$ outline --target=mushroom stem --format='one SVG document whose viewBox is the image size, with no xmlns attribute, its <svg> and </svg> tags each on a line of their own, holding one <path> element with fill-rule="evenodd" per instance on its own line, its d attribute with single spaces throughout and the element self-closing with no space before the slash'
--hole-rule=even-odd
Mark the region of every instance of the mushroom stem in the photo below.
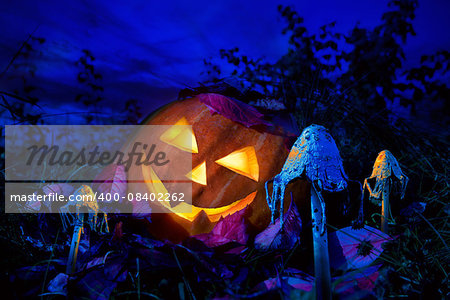
<svg viewBox="0 0 450 300">
<path fill-rule="evenodd" d="M 71 275 L 75 270 L 77 257 L 79 246 L 82 231 L 83 225 L 83 220 L 82 213 L 79 219 L 78 217 L 77 220 L 75 224 L 71 243 L 71 246 L 68 258 L 66 269 L 66 274 Z"/>
<path fill-rule="evenodd" d="M 325 228 L 323 234 L 321 231 L 322 223 L 326 220 L 323 220 L 324 212 L 322 213 L 321 199 L 313 183 L 311 186 L 311 206 L 312 228 L 314 256 L 315 283 L 316 299 L 331 299 L 331 283 L 330 268 L 328 248 L 327 233 L 326 224 L 323 224 Z"/>
<path fill-rule="evenodd" d="M 389 230 L 388 221 L 390 214 L 389 196 L 390 190 L 390 185 L 389 180 L 385 185 L 383 190 L 382 193 L 382 197 L 381 226 L 381 230 L 382 232 L 387 234 Z"/>
</svg>

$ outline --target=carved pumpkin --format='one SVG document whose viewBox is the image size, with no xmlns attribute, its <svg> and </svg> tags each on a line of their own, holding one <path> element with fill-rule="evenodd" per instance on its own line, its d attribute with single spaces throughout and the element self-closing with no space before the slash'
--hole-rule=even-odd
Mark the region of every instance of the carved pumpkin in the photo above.
<svg viewBox="0 0 450 300">
<path fill-rule="evenodd" d="M 267 226 L 270 220 L 270 211 L 267 205 L 264 184 L 280 171 L 288 154 L 284 136 L 270 133 L 264 129 L 264 125 L 247 127 L 219 113 L 214 113 L 210 105 L 206 106 L 202 98 L 206 95 L 200 95 L 195 97 L 171 103 L 151 115 L 144 121 L 144 125 L 192 125 L 192 132 L 184 133 L 192 136 L 192 144 L 188 146 L 182 144 L 182 139 L 177 139 L 173 133 L 165 132 L 160 139 L 171 147 L 171 156 L 176 155 L 176 151 L 187 151 L 192 153 L 192 171 L 188 176 L 192 181 L 192 213 L 178 213 L 174 207 L 166 206 L 168 214 L 160 213 L 152 214 L 152 223 L 148 226 L 151 233 L 158 238 L 178 241 L 189 235 L 201 233 L 210 231 L 219 219 L 242 209 L 249 205 L 247 212 L 247 217 L 250 227 L 257 231 Z M 148 181 L 158 180 L 157 174 L 145 166 L 139 167 L 134 166 L 129 172 L 141 172 L 144 179 Z M 147 183 L 145 192 L 143 185 L 129 183 L 129 192 L 139 192 L 143 193 L 156 188 Z M 226 101 L 234 101 L 223 96 L 212 94 Z M 156 189 L 167 189 L 162 182 Z"/>
</svg>

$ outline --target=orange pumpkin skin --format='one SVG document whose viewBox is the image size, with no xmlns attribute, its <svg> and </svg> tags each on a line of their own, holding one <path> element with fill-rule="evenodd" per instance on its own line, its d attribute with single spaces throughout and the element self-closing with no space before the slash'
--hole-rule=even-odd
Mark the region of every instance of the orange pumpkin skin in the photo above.
<svg viewBox="0 0 450 300">
<path fill-rule="evenodd" d="M 285 145 L 285 137 L 246 127 L 219 114 L 212 114 L 209 108 L 200 101 L 198 97 L 194 97 L 169 104 L 153 114 L 142 125 L 173 125 L 184 117 L 192 127 L 198 147 L 198 153 L 192 153 L 192 169 L 206 161 L 206 170 L 207 184 L 203 185 L 192 181 L 192 205 L 205 208 L 213 208 L 222 207 L 244 198 L 256 191 L 256 195 L 250 204 L 246 214 L 250 230 L 256 232 L 260 231 L 267 226 L 270 220 L 270 211 L 267 205 L 264 183 L 280 172 L 289 152 Z M 210 231 L 216 222 L 212 222 L 203 210 L 192 222 L 172 213 L 166 214 L 162 213 L 152 214 L 152 224 L 148 226 L 150 231 L 156 238 L 180 241 L 187 236 Z M 252 145 L 255 151 L 259 168 L 259 175 L 257 181 L 237 173 L 215 162 L 235 151 Z M 134 193 L 138 192 L 145 193 L 144 186 L 130 183 L 128 191 Z M 296 199 L 305 199 L 305 187 L 296 189 Z M 182 151 L 172 146 L 171 154 Z M 141 172 L 133 167 L 129 172 Z M 289 202 L 289 190 L 286 198 Z M 230 214 L 236 211 L 230 210 Z"/>
</svg>

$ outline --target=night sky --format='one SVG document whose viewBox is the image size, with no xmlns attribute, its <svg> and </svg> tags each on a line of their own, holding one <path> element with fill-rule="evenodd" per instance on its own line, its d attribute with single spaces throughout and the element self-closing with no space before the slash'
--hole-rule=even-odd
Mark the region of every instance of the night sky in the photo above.
<svg viewBox="0 0 450 300">
<path fill-rule="evenodd" d="M 36 47 L 42 54 L 32 58 L 37 70 L 33 83 L 41 88 L 36 93 L 43 107 L 50 112 L 65 112 L 79 110 L 74 103 L 74 97 L 81 88 L 75 79 L 79 68 L 74 64 L 82 54 L 82 49 L 89 49 L 96 58 L 95 67 L 103 76 L 102 84 L 105 90 L 105 101 L 102 108 L 106 113 L 115 113 L 125 100 L 132 98 L 138 99 L 145 113 L 152 111 L 159 106 L 174 99 L 181 88 L 198 85 L 205 78 L 201 73 L 204 69 L 203 58 L 219 56 L 219 49 L 239 47 L 242 53 L 252 57 L 264 57 L 274 61 L 287 51 L 287 40 L 281 33 L 284 24 L 277 10 L 277 4 L 290 4 L 304 17 L 306 26 L 313 32 L 326 23 L 337 21 L 337 31 L 347 33 L 358 22 L 364 27 L 373 27 L 379 23 L 382 13 L 388 9 L 386 0 L 336 1 L 327 0 L 309 1 L 149 1 L 133 1 L 126 5 L 119 5 L 112 1 L 74 1 L 70 3 L 63 1 L 1 1 L 0 9 L 0 71 L 3 71 L 29 34 L 47 39 L 45 43 Z M 421 55 L 450 48 L 450 34 L 442 38 L 450 27 L 450 0 L 421 0 L 414 23 L 417 36 L 409 39 L 406 48 L 407 59 L 406 66 L 418 65 Z M 4 78 L 0 79 L 1 90 L 8 90 L 12 81 Z M 6 76 L 14 76 L 15 69 L 11 67 Z"/>
</svg>

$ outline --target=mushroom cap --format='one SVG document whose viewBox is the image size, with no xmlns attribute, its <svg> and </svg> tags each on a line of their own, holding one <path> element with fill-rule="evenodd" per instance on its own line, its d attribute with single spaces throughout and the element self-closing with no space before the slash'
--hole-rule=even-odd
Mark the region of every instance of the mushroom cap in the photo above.
<svg viewBox="0 0 450 300">
<path fill-rule="evenodd" d="M 401 169 L 397 160 L 389 150 L 382 150 L 378 155 L 374 164 L 372 173 L 369 179 L 376 178 L 379 180 L 383 180 L 393 176 L 400 181 L 404 175 Z"/>
<path fill-rule="evenodd" d="M 313 124 L 305 128 L 300 136 L 294 144 L 280 174 L 287 172 L 297 175 L 289 179 L 291 179 L 305 175 L 308 180 L 313 181 L 320 180 L 322 185 L 322 189 L 331 192 L 341 191 L 347 188 L 347 184 L 348 178 L 343 168 L 342 160 L 335 142 L 325 127 Z"/>
<path fill-rule="evenodd" d="M 374 204 L 381 205 L 381 199 L 382 193 L 390 179 L 397 184 L 394 187 L 398 188 L 402 199 L 403 198 L 408 180 L 408 178 L 402 171 L 397 160 L 389 150 L 382 150 L 378 155 L 376 160 L 374 164 L 372 173 L 370 177 L 366 179 L 367 183 L 368 184 L 372 185 L 374 180 L 375 183 L 369 198 Z"/>
</svg>

